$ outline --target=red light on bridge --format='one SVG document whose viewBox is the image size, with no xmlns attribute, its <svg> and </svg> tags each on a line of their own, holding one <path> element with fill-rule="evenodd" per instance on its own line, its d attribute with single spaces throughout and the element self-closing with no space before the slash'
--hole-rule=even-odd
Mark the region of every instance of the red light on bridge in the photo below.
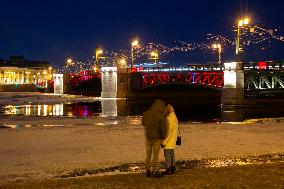
<svg viewBox="0 0 284 189">
<path fill-rule="evenodd" d="M 266 69 L 267 65 L 267 62 L 258 62 L 257 64 L 259 69 L 263 70 Z"/>
<path fill-rule="evenodd" d="M 137 72 L 137 68 L 135 67 L 133 68 L 132 68 L 131 72 Z"/>
</svg>

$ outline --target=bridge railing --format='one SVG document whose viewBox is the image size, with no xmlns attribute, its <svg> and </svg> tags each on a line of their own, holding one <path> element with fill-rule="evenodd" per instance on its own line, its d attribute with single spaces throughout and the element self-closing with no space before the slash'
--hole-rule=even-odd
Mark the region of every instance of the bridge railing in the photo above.
<svg viewBox="0 0 284 189">
<path fill-rule="evenodd" d="M 268 62 L 261 61 L 263 62 L 253 62 L 243 63 L 243 69 L 244 71 L 263 70 L 263 71 L 268 70 L 280 70 L 284 69 L 284 62 L 278 61 L 266 61 Z"/>
<path fill-rule="evenodd" d="M 224 70 L 224 65 L 222 64 L 189 64 L 189 65 L 177 67 L 139 67 L 135 68 L 135 72 L 185 72 L 190 71 L 214 72 L 223 72 Z M 261 62 L 244 62 L 243 65 L 243 69 L 244 71 L 255 70 L 283 70 L 284 68 L 284 61 L 266 61 L 268 62 L 263 61 Z"/>
<path fill-rule="evenodd" d="M 181 67 L 137 67 L 136 71 L 139 72 L 178 72 L 195 71 L 210 72 L 214 71 L 215 72 L 222 72 L 224 69 L 222 64 L 197 64 L 193 65 L 189 65 Z"/>
</svg>

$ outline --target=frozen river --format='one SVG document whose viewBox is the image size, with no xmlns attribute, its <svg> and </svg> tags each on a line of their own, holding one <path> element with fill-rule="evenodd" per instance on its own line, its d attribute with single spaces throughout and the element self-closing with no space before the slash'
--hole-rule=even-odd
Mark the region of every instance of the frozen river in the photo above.
<svg viewBox="0 0 284 189">
<path fill-rule="evenodd" d="M 131 116 L 142 116 L 143 112 L 150 107 L 154 99 L 137 99 L 133 100 L 117 99 L 107 99 L 90 97 L 86 97 L 70 95 L 58 95 L 35 93 L 2 93 L 0 100 L 0 115 L 10 115 L 33 116 L 56 117 L 90 118 L 101 117 L 110 117 L 120 119 Z M 269 107 L 260 105 L 256 107 L 242 107 L 231 109 L 221 109 L 220 104 L 206 104 L 188 100 L 166 99 L 166 103 L 172 104 L 178 117 L 181 122 L 210 122 L 233 121 L 243 121 L 248 119 L 267 118 L 284 117 L 284 109 L 281 107 Z"/>
<path fill-rule="evenodd" d="M 141 112 L 151 104 L 151 102 L 145 102 L 140 105 L 128 103 L 124 100 L 118 100 L 106 101 L 102 99 L 67 95 L 63 96 L 36 94 L 9 94 L 0 95 L 1 113 L 0 126 L 3 126 L 0 133 L 0 177 L 0 181 L 25 179 L 29 180 L 33 178 L 42 179 L 49 178 L 78 170 L 94 170 L 111 167 L 128 163 L 140 163 L 144 161 L 145 153 L 144 129 L 141 123 Z M 189 116 L 187 120 L 183 121 L 179 124 L 184 144 L 176 149 L 176 156 L 178 160 L 199 160 L 211 158 L 234 158 L 270 154 L 282 154 L 284 149 L 283 142 L 283 118 L 256 120 L 234 123 L 206 123 L 189 121 L 199 117 Z M 206 114 L 206 108 L 199 111 L 184 103 L 180 105 L 172 103 L 176 109 L 178 115 L 181 121 L 183 115 L 198 115 L 202 118 L 211 117 Z M 211 120 L 220 118 L 221 113 L 213 111 L 217 116 L 212 116 Z M 161 152 L 159 160 L 163 159 Z M 234 111 L 228 110 L 228 114 Z"/>
</svg>

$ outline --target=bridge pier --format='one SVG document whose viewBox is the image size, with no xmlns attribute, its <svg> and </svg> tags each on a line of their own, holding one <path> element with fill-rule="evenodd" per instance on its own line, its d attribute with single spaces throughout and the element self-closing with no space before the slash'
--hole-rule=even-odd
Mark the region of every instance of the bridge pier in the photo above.
<svg viewBox="0 0 284 189">
<path fill-rule="evenodd" d="M 102 67 L 101 70 L 102 74 L 101 76 L 102 88 L 101 97 L 104 98 L 116 98 L 117 96 L 117 68 L 115 67 Z"/>
<path fill-rule="evenodd" d="M 222 109 L 221 114 L 221 120 L 224 121 L 236 122 L 245 120 L 244 119 L 242 112 L 237 108 L 245 104 L 244 85 L 244 73 L 242 67 L 242 63 L 240 62 L 232 62 L 230 63 L 224 63 L 224 85 L 222 89 L 221 96 L 221 105 Z"/>
<path fill-rule="evenodd" d="M 132 98 L 136 96 L 135 94 L 134 87 L 133 86 L 137 77 L 134 75 L 137 73 L 131 73 L 127 68 L 107 67 L 102 67 L 102 78 L 101 76 L 102 88 L 101 97 L 104 98 Z"/>
<path fill-rule="evenodd" d="M 141 79 L 140 81 L 141 75 L 141 73 L 135 72 L 130 72 L 130 70 L 126 68 L 120 68 L 118 69 L 117 82 L 117 98 L 135 98 L 139 97 L 139 94 L 137 93 L 141 93 L 140 89 L 140 85 Z"/>
<path fill-rule="evenodd" d="M 238 106 L 246 104 L 244 94 L 244 73 L 242 69 L 242 62 L 233 62 L 229 63 L 224 63 L 225 70 L 224 71 L 224 85 L 222 91 L 221 99 L 221 103 L 222 107 L 231 107 Z"/>
<path fill-rule="evenodd" d="M 118 69 L 117 82 L 117 98 L 127 98 L 130 90 L 131 90 L 131 86 L 130 85 L 131 81 L 130 77 L 131 73 L 128 73 L 128 69 L 126 68 L 120 68 Z"/>
<path fill-rule="evenodd" d="M 62 74 L 53 74 L 54 86 L 54 94 L 65 94 L 66 92 L 66 87 L 67 89 L 66 85 L 64 88 L 64 81 L 66 81 L 66 79 L 64 79 L 64 75 Z"/>
</svg>

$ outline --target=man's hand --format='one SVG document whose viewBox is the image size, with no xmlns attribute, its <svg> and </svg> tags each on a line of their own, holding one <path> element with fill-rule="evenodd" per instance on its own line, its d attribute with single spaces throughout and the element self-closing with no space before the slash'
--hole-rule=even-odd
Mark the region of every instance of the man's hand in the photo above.
<svg viewBox="0 0 284 189">
<path fill-rule="evenodd" d="M 161 143 L 161 148 L 164 148 L 166 146 L 162 144 Z"/>
</svg>

